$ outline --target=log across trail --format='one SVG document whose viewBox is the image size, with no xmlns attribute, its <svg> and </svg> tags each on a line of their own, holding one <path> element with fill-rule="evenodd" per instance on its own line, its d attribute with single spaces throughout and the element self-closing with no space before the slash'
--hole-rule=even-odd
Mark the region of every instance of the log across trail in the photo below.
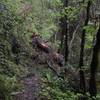
<svg viewBox="0 0 100 100">
<path fill-rule="evenodd" d="M 33 32 L 32 37 L 32 45 L 36 45 L 40 50 L 48 54 L 51 60 L 52 60 L 61 67 L 64 65 L 64 59 L 62 55 L 54 51 L 51 47 L 46 44 L 48 43 L 45 43 L 41 37 L 37 34 Z"/>
</svg>

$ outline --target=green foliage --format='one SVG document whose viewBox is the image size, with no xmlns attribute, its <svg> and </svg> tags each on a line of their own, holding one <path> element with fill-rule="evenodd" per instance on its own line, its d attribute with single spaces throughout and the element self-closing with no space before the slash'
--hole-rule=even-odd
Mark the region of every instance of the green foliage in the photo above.
<svg viewBox="0 0 100 100">
<path fill-rule="evenodd" d="M 17 24 L 22 22 L 22 17 L 17 16 L 11 8 L 9 11 L 9 7 L 11 3 L 10 4 L 10 0 L 8 4 L 8 2 L 2 2 L 2 4 L 0 0 L 0 8 L 3 8 L 1 9 L 0 10 L 0 100 L 2 99 L 5 100 L 11 100 L 13 99 L 11 95 L 12 92 L 16 92 L 19 88 L 19 84 L 17 82 L 16 76 L 21 76 L 24 72 L 24 76 L 26 72 L 27 73 L 26 67 L 25 69 L 23 66 L 24 65 L 17 65 L 15 62 L 16 54 L 15 56 L 12 52 L 12 43 L 14 39 L 17 39 L 22 40 L 21 35 L 18 37 L 17 33 L 19 32 L 19 29 L 17 30 L 18 27 L 17 26 L 21 24 Z M 24 61 L 20 61 L 25 64 L 26 64 L 24 59 Z M 19 27 L 22 28 L 22 27 L 24 26 Z M 22 44 L 25 45 L 25 43 Z M 25 56 L 24 57 L 25 59 Z M 27 61 L 28 63 L 28 60 Z"/>
<path fill-rule="evenodd" d="M 43 37 L 48 38 L 57 30 L 57 27 L 55 21 L 55 13 L 52 9 L 48 8 L 51 7 L 51 3 L 50 2 L 46 0 L 41 0 L 43 1 L 39 0 L 35 0 L 34 2 L 31 0 L 26 1 L 29 3 L 31 3 L 32 9 L 32 11 L 27 14 L 29 15 L 24 16 L 25 18 L 23 19 L 25 19 L 23 24 L 26 25 L 24 26 L 28 28 L 26 29 L 25 27 L 25 30 L 30 29 L 33 31 L 40 33 Z M 26 34 L 28 34 L 27 31 Z M 38 5 L 38 10 L 37 8 Z M 30 22 L 29 20 L 30 18 Z"/>
<path fill-rule="evenodd" d="M 9 7 L 7 8 L 11 11 L 16 12 L 19 8 L 20 10 L 21 1 L 23 0 L 14 0 L 16 1 L 12 0 L 2 0 L 1 3 L 3 3 Z"/>
<path fill-rule="evenodd" d="M 51 4 L 51 7 L 54 8 L 61 9 L 63 6 L 63 4 L 61 0 L 50 0 Z"/>
<path fill-rule="evenodd" d="M 100 98 L 100 92 L 98 92 L 96 99 L 97 100 L 99 100 Z"/>
<path fill-rule="evenodd" d="M 11 95 L 12 92 L 17 90 L 18 89 L 18 85 L 15 77 L 13 77 L 11 78 L 4 75 L 0 75 L 0 97 L 4 98 L 4 100 L 12 100 L 13 99 Z"/>
<path fill-rule="evenodd" d="M 87 49 L 91 49 L 93 46 L 93 42 L 95 35 L 95 34 L 97 30 L 93 25 L 92 23 L 89 23 L 89 25 L 84 27 L 83 29 L 85 30 L 87 34 L 86 35 L 86 43 L 85 48 Z"/>
<path fill-rule="evenodd" d="M 76 7 L 68 6 L 67 8 L 66 6 L 63 12 L 64 15 L 67 15 L 68 20 L 71 21 L 76 20 L 77 17 L 80 9 Z"/>
<path fill-rule="evenodd" d="M 15 1 L 11 0 L 4 0 L 4 1 L 0 3 L 3 3 L 6 7 L 7 5 L 7 7 L 10 11 L 11 12 L 15 15 L 17 16 L 11 16 L 5 15 L 5 17 L 10 17 L 11 19 L 14 18 L 14 21 L 11 21 L 15 27 L 13 28 L 15 28 L 15 32 L 14 33 L 23 37 L 24 35 L 28 41 L 30 40 L 30 36 L 32 33 L 32 32 L 36 32 L 40 33 L 43 37 L 48 38 L 56 31 L 58 30 L 57 25 L 55 22 L 56 20 L 56 14 L 57 12 L 55 13 L 54 9 L 49 8 L 50 5 L 50 7 L 52 6 L 52 2 L 50 2 L 46 0 L 34 0 L 34 2 L 31 0 L 25 1 L 19 0 Z M 26 6 L 30 7 L 31 10 L 28 13 L 26 9 L 24 12 L 25 7 Z M 31 32 L 29 32 L 26 30 L 31 30 Z M 38 10 L 37 8 L 38 5 Z"/>
<path fill-rule="evenodd" d="M 85 8 L 88 0 L 85 0 L 85 3 L 80 6 L 77 5 L 73 6 L 63 7 L 63 0 L 1 0 L 0 3 L 0 44 L 5 46 L 2 50 L 0 47 L 0 75 L 1 73 L 0 77 L 0 93 L 5 99 L 6 100 L 12 100 L 11 93 L 17 89 L 16 82 L 16 77 L 14 76 L 19 76 L 24 75 L 28 73 L 27 68 L 25 68 L 25 66 L 29 67 L 30 60 L 31 59 L 26 56 L 22 56 L 20 52 L 20 55 L 19 53 L 21 62 L 18 66 L 15 62 L 16 55 L 13 54 L 11 50 L 12 45 L 12 39 L 17 37 L 24 46 L 27 42 L 28 45 L 31 40 L 30 39 L 31 34 L 32 36 L 32 32 L 37 32 L 45 38 L 47 39 L 51 37 L 54 33 L 58 31 L 59 29 L 58 24 L 59 26 L 59 19 L 62 17 L 67 16 L 68 21 L 74 21 L 78 17 L 81 7 Z M 76 95 L 68 89 L 68 80 L 63 80 L 60 78 L 54 77 L 50 71 L 46 71 L 48 72 L 46 74 L 45 72 L 42 80 L 43 82 L 42 89 L 40 95 L 40 97 L 47 97 L 47 99 L 54 100 L 77 100 L 78 96 L 82 95 L 80 94 Z M 96 31 L 96 29 L 93 24 L 89 23 L 89 25 L 84 27 L 84 29 L 86 32 L 86 49 L 90 49 L 94 46 L 92 44 Z M 58 48 L 59 44 L 59 41 L 56 41 L 53 45 L 53 47 Z M 74 0 L 70 2 L 78 3 L 76 2 L 81 2 L 84 0 Z M 27 4 L 30 8 L 31 9 L 29 11 L 25 10 Z M 98 93 L 97 100 L 99 100 L 100 99 L 100 95 Z M 22 46 L 26 48 L 22 48 L 25 49 L 29 49 L 29 47 Z M 27 55 L 32 52 L 27 51 L 29 52 L 26 53 Z M 30 30 L 31 32 L 27 31 Z M 24 43 L 22 43 L 23 40 Z M 93 1 L 95 0 L 90 0 Z"/>
<path fill-rule="evenodd" d="M 96 32 L 96 29 L 93 25 L 93 23 L 88 23 L 88 26 L 85 26 L 84 29 L 85 29 L 87 34 L 92 34 Z"/>
<path fill-rule="evenodd" d="M 53 78 L 53 74 L 50 72 L 45 73 L 43 74 L 44 76 L 42 80 L 43 81 L 42 88 L 40 94 L 40 98 L 45 98 L 51 100 L 77 100 L 77 96 L 75 95 L 74 94 L 74 93 L 68 90 L 67 87 L 67 82 L 60 78 L 54 77 Z"/>
<path fill-rule="evenodd" d="M 68 80 L 64 80 L 61 78 L 59 78 L 55 76 L 54 75 L 50 70 L 43 70 L 45 71 L 41 74 L 43 75 L 41 80 L 42 82 L 41 90 L 39 94 L 40 99 L 41 98 L 44 98 L 48 100 L 78 100 L 80 98 L 81 100 L 82 97 L 86 97 L 86 100 L 91 100 L 89 93 L 86 93 L 86 95 L 84 95 L 80 93 L 74 93 L 73 91 L 69 91 L 72 89 L 69 87 L 68 86 L 69 83 Z M 100 99 L 99 92 L 96 98 L 94 96 L 95 100 L 99 100 Z M 71 78 L 70 76 L 69 78 Z"/>
</svg>

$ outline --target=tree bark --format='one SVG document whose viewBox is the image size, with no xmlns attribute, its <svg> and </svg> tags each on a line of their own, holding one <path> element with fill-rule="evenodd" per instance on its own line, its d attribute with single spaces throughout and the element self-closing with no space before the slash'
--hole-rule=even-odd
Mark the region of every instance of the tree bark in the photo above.
<svg viewBox="0 0 100 100">
<path fill-rule="evenodd" d="M 92 96 L 96 97 L 97 93 L 96 82 L 96 75 L 98 63 L 98 57 L 100 49 L 100 24 L 99 27 L 96 37 L 96 43 L 93 50 L 93 55 L 90 67 L 90 75 L 89 88 L 89 92 L 91 97 L 94 97 Z M 93 98 L 92 100 L 94 100 Z"/>
<path fill-rule="evenodd" d="M 68 58 L 68 22 L 67 15 L 66 15 L 60 19 L 61 23 L 60 22 L 61 26 L 60 24 L 61 30 L 61 38 L 60 51 L 64 56 L 65 62 L 67 62 Z M 68 7 L 68 0 L 64 0 L 63 2 L 64 6 L 65 7 L 63 8 Z"/>
<path fill-rule="evenodd" d="M 64 26 L 65 30 L 64 28 L 65 32 L 64 30 L 65 36 L 65 42 L 64 40 L 65 44 L 64 42 L 65 47 L 64 54 L 65 62 L 67 62 L 68 58 L 68 19 L 66 14 L 65 17 L 65 21 Z M 65 0 L 65 4 L 64 2 L 66 8 L 67 6 L 68 8 L 68 0 Z"/>
<path fill-rule="evenodd" d="M 83 62 L 84 55 L 84 51 L 85 41 L 85 37 L 86 31 L 84 28 L 82 32 L 81 44 L 80 57 L 79 63 L 80 73 L 79 71 L 80 77 L 80 92 L 83 94 L 87 93 L 86 92 L 86 86 L 85 81 L 84 70 L 83 72 L 82 68 L 84 65 L 84 60 Z M 86 19 L 84 25 L 85 26 L 87 26 L 89 21 L 90 11 L 91 1 L 89 0 L 87 6 L 87 13 L 86 11 L 87 15 L 86 13 Z"/>
<path fill-rule="evenodd" d="M 60 18 L 60 28 L 61 38 L 59 39 L 61 39 L 60 43 L 59 52 L 64 55 L 63 53 L 64 51 L 64 47 L 63 49 L 64 43 L 64 32 L 63 28 L 64 24 L 63 26 L 64 20 L 64 18 Z"/>
</svg>

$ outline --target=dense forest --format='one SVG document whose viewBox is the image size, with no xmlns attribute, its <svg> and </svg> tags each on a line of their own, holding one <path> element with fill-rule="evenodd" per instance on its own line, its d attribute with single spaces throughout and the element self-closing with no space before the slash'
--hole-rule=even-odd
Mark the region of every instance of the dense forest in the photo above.
<svg viewBox="0 0 100 100">
<path fill-rule="evenodd" d="M 0 100 L 100 100 L 100 0 L 0 0 Z"/>
</svg>

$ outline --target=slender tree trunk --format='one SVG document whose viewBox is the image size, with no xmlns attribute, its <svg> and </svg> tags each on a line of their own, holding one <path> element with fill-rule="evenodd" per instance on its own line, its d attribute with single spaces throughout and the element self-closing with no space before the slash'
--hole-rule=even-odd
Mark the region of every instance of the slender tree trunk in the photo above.
<svg viewBox="0 0 100 100">
<path fill-rule="evenodd" d="M 65 62 L 67 62 L 68 58 L 68 22 L 67 15 L 65 15 L 65 25 L 64 23 L 65 33 L 64 31 L 65 35 L 65 40 L 64 43 L 65 41 L 64 46 L 65 44 L 64 48 L 65 46 L 64 54 Z M 68 8 L 68 0 L 65 0 L 65 4 L 64 2 L 66 8 L 67 6 Z"/>
<path fill-rule="evenodd" d="M 60 28 L 61 38 L 59 51 L 62 55 L 64 55 L 63 51 L 64 53 L 64 47 L 63 49 L 64 45 L 64 23 L 65 19 L 63 17 L 61 18 L 60 19 Z"/>
<path fill-rule="evenodd" d="M 90 75 L 89 88 L 89 92 L 91 97 L 94 97 L 92 96 L 96 97 L 97 93 L 96 82 L 96 74 L 98 63 L 98 57 L 100 49 L 100 26 L 99 24 L 99 29 L 96 36 L 96 43 L 93 50 L 93 55 L 90 67 Z M 92 100 L 94 100 L 93 98 Z"/>
<path fill-rule="evenodd" d="M 68 22 L 67 15 L 66 15 L 60 19 L 61 23 L 60 27 L 61 25 L 61 42 L 60 49 L 61 53 L 63 53 L 65 61 L 66 63 L 68 59 Z M 64 6 L 65 7 L 63 8 L 68 7 L 68 0 L 64 0 L 63 2 Z"/>
<path fill-rule="evenodd" d="M 82 32 L 81 44 L 80 57 L 79 63 L 80 73 L 79 72 L 80 76 L 80 92 L 83 94 L 87 93 L 86 92 L 86 88 L 85 81 L 84 70 L 83 72 L 82 68 L 84 65 L 83 61 L 84 63 L 83 59 L 84 57 L 84 53 L 85 39 L 85 35 L 86 31 L 84 28 Z M 84 25 L 85 26 L 87 26 L 88 25 L 90 12 L 91 1 L 89 0 L 87 6 L 87 10 L 86 19 Z"/>
<path fill-rule="evenodd" d="M 61 38 L 60 51 L 61 54 L 64 55 L 65 64 L 67 62 L 68 58 L 68 22 L 67 15 L 66 15 L 60 19 L 61 24 L 60 22 L 61 32 Z M 63 5 L 64 5 L 63 9 L 65 9 L 65 7 L 68 7 L 68 0 L 63 0 Z M 64 68 L 64 78 L 66 78 L 66 68 Z"/>
</svg>

